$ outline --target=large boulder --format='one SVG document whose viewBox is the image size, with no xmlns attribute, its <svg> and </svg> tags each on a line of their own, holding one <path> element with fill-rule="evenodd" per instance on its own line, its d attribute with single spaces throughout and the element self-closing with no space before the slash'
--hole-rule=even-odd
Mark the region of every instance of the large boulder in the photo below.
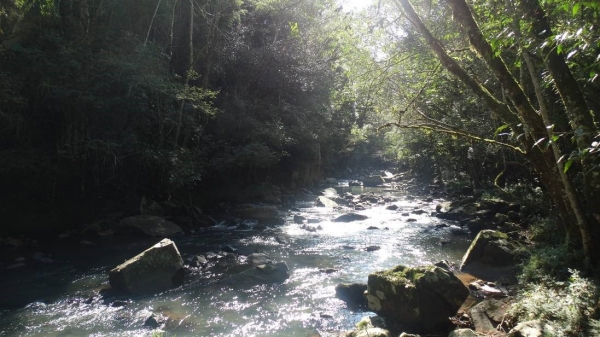
<svg viewBox="0 0 600 337">
<path fill-rule="evenodd" d="M 182 285 L 184 272 L 182 258 L 174 242 L 168 239 L 163 239 L 158 243 L 132 258 L 117 266 L 109 272 L 109 283 L 115 289 L 135 294 L 141 294 L 154 293 L 167 290 Z"/>
<path fill-rule="evenodd" d="M 338 204 L 334 201 L 324 196 L 319 196 L 317 199 L 317 206 L 322 207 L 331 208 L 338 207 Z"/>
<path fill-rule="evenodd" d="M 368 291 L 367 295 L 368 307 L 389 322 L 397 322 L 400 326 L 424 333 L 449 331 L 451 325 L 449 317 L 454 316 L 469 294 L 468 290 L 457 277 L 450 272 L 436 266 L 414 267 L 398 266 L 389 270 L 372 273 L 368 278 Z"/>
<path fill-rule="evenodd" d="M 183 229 L 176 224 L 161 217 L 149 215 L 140 215 L 138 216 L 132 216 L 121 220 L 119 224 L 124 228 L 136 231 L 152 237 L 170 237 L 184 234 Z"/>
<path fill-rule="evenodd" d="M 384 179 L 380 176 L 376 175 L 377 176 L 369 176 L 362 179 L 362 182 L 363 186 L 368 187 L 375 187 L 381 185 L 385 183 Z"/>
<path fill-rule="evenodd" d="M 516 265 L 519 259 L 519 251 L 520 245 L 515 241 L 509 238 L 507 234 L 492 230 L 482 230 L 476 237 L 463 257 L 460 268 L 461 270 L 472 274 L 476 276 L 486 278 L 488 275 L 480 275 L 488 268 L 511 268 Z"/>
</svg>

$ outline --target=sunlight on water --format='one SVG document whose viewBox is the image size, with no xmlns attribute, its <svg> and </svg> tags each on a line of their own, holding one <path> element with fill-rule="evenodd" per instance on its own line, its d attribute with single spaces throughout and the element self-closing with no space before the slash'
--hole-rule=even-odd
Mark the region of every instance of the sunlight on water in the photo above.
<svg viewBox="0 0 600 337">
<path fill-rule="evenodd" d="M 398 191 L 341 187 L 336 191 L 340 194 L 351 191 L 355 194 L 374 191 L 378 194 L 393 198 L 391 202 L 354 213 L 368 216 L 366 220 L 345 223 L 333 222 L 335 218 L 348 211 L 314 206 L 314 201 L 297 202 L 298 211 L 292 212 L 283 226 L 259 231 L 248 229 L 238 230 L 224 225 L 175 241 L 184 257 L 218 251 L 220 247 L 227 244 L 253 252 L 266 253 L 273 261 L 285 261 L 290 269 L 290 279 L 279 285 L 245 285 L 227 280 L 247 268 L 243 264 L 245 257 L 222 256 L 205 269 L 190 270 L 182 287 L 153 296 L 110 299 L 97 295 L 99 290 L 108 286 L 106 270 L 147 247 L 146 242 L 98 250 L 98 256 L 82 256 L 71 262 L 86 265 L 85 272 L 56 272 L 36 277 L 44 280 L 53 279 L 43 300 L 33 302 L 21 309 L 0 311 L 0 335 L 47 336 L 151 336 L 154 328 L 143 325 L 153 314 L 161 328 L 171 336 L 309 336 L 315 334 L 327 335 L 350 329 L 363 317 L 374 313 L 349 310 L 345 303 L 335 297 L 335 286 L 340 283 L 366 282 L 368 273 L 401 264 L 417 265 L 434 263 L 442 259 L 458 261 L 468 246 L 468 238 L 451 236 L 447 228 L 436 228 L 442 221 L 430 216 L 436 204 L 410 200 Z M 293 215 L 303 215 L 318 231 L 310 232 L 293 222 Z M 398 206 L 397 210 L 385 209 L 390 205 Z"/>
</svg>

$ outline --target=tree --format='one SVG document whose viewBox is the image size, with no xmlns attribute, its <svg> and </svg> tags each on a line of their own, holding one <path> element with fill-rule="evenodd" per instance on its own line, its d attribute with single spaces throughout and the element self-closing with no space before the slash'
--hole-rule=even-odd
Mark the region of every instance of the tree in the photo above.
<svg viewBox="0 0 600 337">
<path fill-rule="evenodd" d="M 501 50 L 495 50 L 490 42 L 484 35 L 474 17 L 472 10 L 464 0 L 446 0 L 452 10 L 454 19 L 461 27 L 470 44 L 501 86 L 502 91 L 496 95 L 470 75 L 458 61 L 450 56 L 444 45 L 434 37 L 408 0 L 396 0 L 397 4 L 404 12 L 411 23 L 424 38 L 427 44 L 445 68 L 469 87 L 471 91 L 484 101 L 494 115 L 504 122 L 518 137 L 520 151 L 539 175 L 555 205 L 561 213 L 565 224 L 573 223 L 569 220 L 575 218 L 581 244 L 585 253 L 587 262 L 597 261 L 598 251 L 593 243 L 595 239 L 598 217 L 594 210 L 589 209 L 584 214 L 580 205 L 584 204 L 566 176 L 561 174 L 554 154 L 548 147 L 539 145 L 547 135 L 547 129 L 551 125 L 546 125 L 523 88 L 515 78 L 504 60 Z M 568 115 L 580 153 L 587 153 L 592 146 L 591 140 L 598 132 L 589 109 L 570 70 L 566 65 L 562 56 L 557 54 L 556 49 L 541 47 L 548 54 L 545 64 L 557 88 L 562 87 L 561 100 Z M 583 155 L 578 158 L 582 168 L 585 181 L 585 200 L 588 204 L 593 204 L 597 201 L 598 185 L 596 179 L 600 175 L 594 157 Z M 551 31 L 537 0 L 522 1 L 521 12 L 535 19 L 529 22 L 532 28 L 531 32 L 535 37 L 542 32 Z M 497 98 L 504 95 L 508 97 L 507 103 Z M 538 106 L 544 106 L 547 102 L 538 102 Z"/>
</svg>

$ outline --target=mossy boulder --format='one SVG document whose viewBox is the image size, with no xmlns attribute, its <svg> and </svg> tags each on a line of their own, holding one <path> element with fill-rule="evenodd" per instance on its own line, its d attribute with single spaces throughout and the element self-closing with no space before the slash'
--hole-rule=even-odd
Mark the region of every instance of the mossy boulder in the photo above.
<svg viewBox="0 0 600 337">
<path fill-rule="evenodd" d="M 482 230 L 476 237 L 463 257 L 461 264 L 461 269 L 466 268 L 475 263 L 479 263 L 493 267 L 502 267 L 514 265 L 518 260 L 518 253 L 520 245 L 509 237 L 507 234 L 493 230 Z"/>
<path fill-rule="evenodd" d="M 154 293 L 167 290 L 178 286 L 182 284 L 184 274 L 182 258 L 174 242 L 168 239 L 163 239 L 158 243 L 132 258 L 117 266 L 109 272 L 109 282 L 112 288 L 122 291 L 134 294 L 145 294 Z"/>
<path fill-rule="evenodd" d="M 447 270 L 435 266 L 415 267 L 398 266 L 389 270 L 372 273 L 368 278 L 368 290 L 367 295 L 368 307 L 389 322 L 398 322 L 396 329 L 405 328 L 421 333 L 431 333 L 448 332 L 452 326 L 448 317 L 454 316 L 469 294 L 468 290 L 456 276 Z"/>
<path fill-rule="evenodd" d="M 523 253 L 522 244 L 508 235 L 499 231 L 489 230 L 482 230 L 476 237 L 463 257 L 460 269 L 461 271 L 482 279 L 491 280 L 497 280 L 501 279 L 512 282 L 516 282 L 516 276 L 519 270 L 519 263 L 523 257 Z"/>
</svg>

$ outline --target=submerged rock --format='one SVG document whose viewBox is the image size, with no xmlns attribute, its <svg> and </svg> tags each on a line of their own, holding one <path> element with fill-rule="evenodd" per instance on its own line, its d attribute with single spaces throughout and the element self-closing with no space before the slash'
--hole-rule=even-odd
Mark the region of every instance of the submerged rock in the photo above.
<svg viewBox="0 0 600 337">
<path fill-rule="evenodd" d="M 183 229 L 176 224 L 161 217 L 149 215 L 140 215 L 138 216 L 132 216 L 121 220 L 119 224 L 123 227 L 135 230 L 152 237 L 170 237 L 184 234 Z"/>
<path fill-rule="evenodd" d="M 115 289 L 130 293 L 139 294 L 154 293 L 170 289 L 178 286 L 183 283 L 183 261 L 179 252 L 174 242 L 168 239 L 163 239 L 158 243 L 141 253 L 121 264 L 109 272 L 109 283 Z"/>
<path fill-rule="evenodd" d="M 269 263 L 257 266 L 247 270 L 232 277 L 225 282 L 229 282 L 247 284 L 263 284 L 282 283 L 290 277 L 289 268 L 285 262 L 279 262 L 277 263 Z"/>
<path fill-rule="evenodd" d="M 441 268 L 433 266 L 419 267 L 413 267 L 398 266 L 389 270 L 371 273 L 368 278 L 368 291 L 367 295 L 368 307 L 384 318 L 389 322 L 395 322 L 419 332 L 441 332 L 448 331 L 451 326 L 449 317 L 454 316 L 469 294 L 468 290 L 457 277 L 450 272 Z"/>
</svg>

